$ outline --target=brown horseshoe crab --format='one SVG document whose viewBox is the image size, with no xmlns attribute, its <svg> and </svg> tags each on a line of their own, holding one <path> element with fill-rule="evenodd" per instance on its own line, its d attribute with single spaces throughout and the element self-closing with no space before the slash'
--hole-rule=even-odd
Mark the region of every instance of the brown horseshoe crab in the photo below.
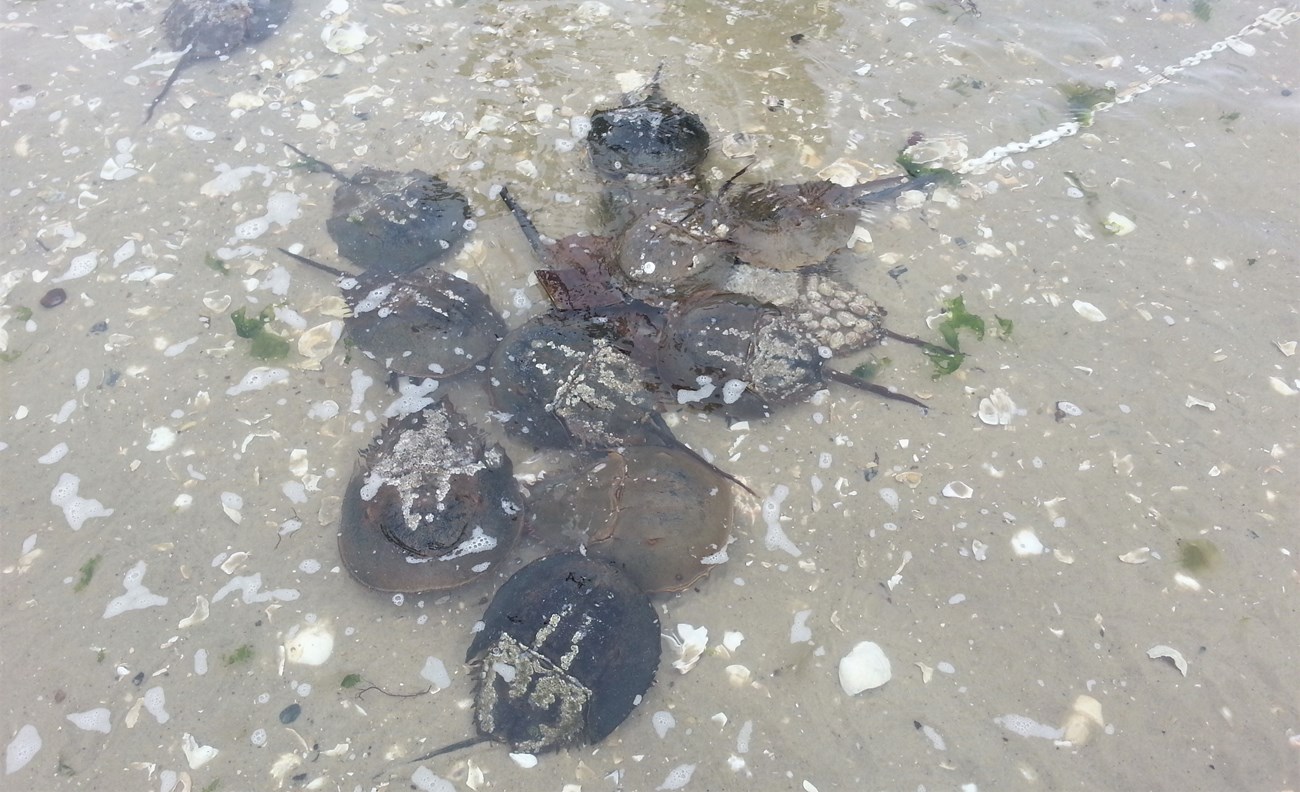
<svg viewBox="0 0 1300 792">
<path fill-rule="evenodd" d="M 341 255 L 364 269 L 397 273 L 410 272 L 430 263 L 445 260 L 455 253 L 473 227 L 470 205 L 464 195 L 439 177 L 416 169 L 404 173 L 365 167 L 353 175 L 345 174 L 285 142 L 286 146 L 302 157 L 310 169 L 326 173 L 340 182 L 333 199 L 333 210 L 326 224 L 327 231 L 338 246 Z"/>
<path fill-rule="evenodd" d="M 735 177 L 719 188 L 715 218 L 730 247 L 741 261 L 755 266 L 783 270 L 796 270 L 822 263 L 847 244 L 865 209 L 893 198 L 909 190 L 921 190 L 935 182 L 935 175 L 893 177 L 847 187 L 828 181 L 818 181 L 795 184 L 736 184 Z"/>
<path fill-rule="evenodd" d="M 604 455 L 571 475 L 563 476 L 535 491 L 531 503 L 533 523 L 544 542 L 586 546 L 588 554 L 614 562 L 648 593 L 684 590 L 727 559 L 725 551 L 735 520 L 735 500 L 727 481 L 715 469 L 678 450 L 651 446 L 630 446 Z"/>
<path fill-rule="evenodd" d="M 509 459 L 499 445 L 488 446 L 480 433 L 446 401 L 389 422 L 362 455 L 362 464 L 349 482 L 343 501 L 338 541 L 342 563 L 359 583 L 376 591 L 413 593 L 454 588 L 488 571 L 506 556 L 521 531 L 520 496 Z"/>
<path fill-rule="evenodd" d="M 413 377 L 453 377 L 487 359 L 506 332 L 505 324 L 484 292 L 473 283 L 431 266 L 400 275 L 383 272 L 370 272 L 354 275 L 280 248 L 281 252 L 300 262 L 335 276 L 353 315 L 346 320 L 349 336 L 360 352 L 379 362 L 393 373 Z"/>
<path fill-rule="evenodd" d="M 248 44 L 266 39 L 287 17 L 293 0 L 173 0 L 162 20 L 164 38 L 173 51 L 184 51 L 159 93 L 149 105 L 144 119 L 147 123 L 182 71 L 197 61 L 225 56 Z"/>
</svg>

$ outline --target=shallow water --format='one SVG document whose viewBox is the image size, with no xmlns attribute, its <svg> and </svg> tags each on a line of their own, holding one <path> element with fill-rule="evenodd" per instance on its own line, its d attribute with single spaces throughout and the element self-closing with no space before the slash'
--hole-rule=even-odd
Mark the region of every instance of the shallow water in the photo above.
<svg viewBox="0 0 1300 792">
<path fill-rule="evenodd" d="M 1300 132 L 1294 26 L 1248 37 L 1253 57 L 1229 50 L 1102 114 L 1082 134 L 1010 159 L 923 207 L 880 214 L 858 268 L 839 273 L 886 305 L 892 329 L 938 339 L 927 323 L 957 294 L 975 314 L 1013 320 L 1011 338 L 962 339 L 970 356 L 956 374 L 936 380 L 916 350 L 889 344 L 883 380 L 930 403 L 929 413 L 836 388 L 743 429 L 684 413 L 674 431 L 769 498 L 782 486 L 778 540 L 754 502 L 724 565 L 687 593 L 655 598 L 666 633 L 680 624 L 708 627 L 710 649 L 689 674 L 673 669 L 671 646 L 647 699 L 606 742 L 518 764 L 502 746 L 483 746 L 413 766 L 404 761 L 470 734 L 472 677 L 459 663 L 496 580 L 398 603 L 360 588 L 338 566 L 334 540 L 340 492 L 393 397 L 378 367 L 338 346 L 314 368 L 295 346 L 283 381 L 231 395 L 258 362 L 227 314 L 277 305 L 287 337 L 332 321 L 333 281 L 281 259 L 276 245 L 334 260 L 324 227 L 334 183 L 294 168 L 287 140 L 344 169 L 421 167 L 466 190 L 479 213 L 474 242 L 451 267 L 483 285 L 513 325 L 540 306 L 529 251 L 491 189 L 505 182 L 554 236 L 589 226 L 597 193 L 570 124 L 665 64 L 668 95 L 704 115 L 717 140 L 742 131 L 758 142 L 753 177 L 798 181 L 843 158 L 867 178 L 894 172 L 893 157 L 912 133 L 963 135 L 972 155 L 1066 121 L 1065 82 L 1127 86 L 1233 33 L 1270 7 L 1255 3 L 1061 6 L 887 3 L 867 10 L 849 3 L 431 3 L 369 7 L 300 2 L 282 31 L 256 48 L 189 68 L 148 126 L 139 123 L 168 66 L 137 67 L 158 47 L 161 4 L 9 4 L 0 34 L 10 111 L 0 126 L 6 165 L 0 454 L 2 607 L 6 789 L 277 789 L 463 788 L 538 789 L 685 789 L 1288 789 L 1300 784 L 1296 509 L 1298 269 L 1294 154 Z M 880 644 L 894 673 L 882 688 L 846 697 L 837 681 L 837 663 L 861 640 Z M 281 662 L 284 641 L 312 624 L 328 628 L 336 643 L 321 667 Z M 1104 725 L 1079 745 L 1052 740 L 1079 695 L 1099 701 Z M 321 30 L 343 19 L 364 24 L 370 40 L 348 57 L 326 50 Z M 1017 405 L 1007 426 L 986 426 L 976 411 L 1000 387 Z M 717 149 L 708 162 L 720 182 L 744 165 Z M 472 385 L 438 389 L 485 418 Z M 1136 222 L 1132 234 L 1111 237 L 1101 226 L 1112 211 Z M 1146 653 L 1159 644 L 1178 650 L 1188 670 Z M 55 285 L 69 298 L 50 310 L 37 303 Z M 969 499 L 942 494 L 956 480 L 972 488 Z M 721 649 L 727 631 L 744 634 L 738 648 Z M 20 767 L 31 733 L 42 747 Z"/>
</svg>

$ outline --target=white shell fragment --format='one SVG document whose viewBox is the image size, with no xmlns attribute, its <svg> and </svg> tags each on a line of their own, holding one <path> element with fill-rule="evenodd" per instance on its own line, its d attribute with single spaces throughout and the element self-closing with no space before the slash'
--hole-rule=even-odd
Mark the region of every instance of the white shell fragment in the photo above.
<svg viewBox="0 0 1300 792">
<path fill-rule="evenodd" d="M 974 491 L 972 487 L 961 481 L 954 481 L 945 485 L 942 490 L 942 494 L 946 497 L 958 499 L 968 499 L 972 497 Z"/>
<path fill-rule="evenodd" d="M 1190 395 L 1187 395 L 1185 402 L 1185 407 L 1189 408 L 1198 407 L 1204 408 L 1211 412 L 1216 411 L 1216 405 L 1212 402 L 1206 401 Z"/>
<path fill-rule="evenodd" d="M 1011 546 L 1016 555 L 1020 557 L 1041 555 L 1046 549 L 1032 529 L 1023 529 L 1015 534 L 1011 540 Z"/>
<path fill-rule="evenodd" d="M 978 417 L 984 424 L 996 426 L 1007 426 L 1015 415 L 1016 405 L 1005 390 L 1001 388 L 995 388 L 989 396 L 982 399 L 978 409 Z"/>
<path fill-rule="evenodd" d="M 360 50 L 374 38 L 368 35 L 364 24 L 349 22 L 331 22 L 322 29 L 321 38 L 327 50 L 338 54 L 345 55 L 352 54 Z"/>
<path fill-rule="evenodd" d="M 187 759 L 190 769 L 197 769 L 216 757 L 220 750 L 211 746 L 198 744 L 197 740 L 189 733 L 184 733 L 182 747 Z"/>
<path fill-rule="evenodd" d="M 1119 556 L 1119 560 L 1123 563 L 1137 565 L 1146 563 L 1152 559 L 1152 552 L 1149 547 L 1143 546 Z"/>
<path fill-rule="evenodd" d="M 838 674 L 841 687 L 846 694 L 851 696 L 882 686 L 892 678 L 892 670 L 890 662 L 879 645 L 869 641 L 863 641 L 854 646 L 850 653 L 842 658 L 839 664 Z"/>
<path fill-rule="evenodd" d="M 1168 659 L 1176 669 L 1186 678 L 1188 671 L 1188 663 L 1182 653 L 1172 647 L 1165 645 L 1156 645 L 1147 650 L 1147 657 L 1153 659 Z"/>
<path fill-rule="evenodd" d="M 334 642 L 332 631 L 327 626 L 316 624 L 300 630 L 285 643 L 285 659 L 291 663 L 314 666 L 320 666 L 328 660 L 332 653 Z"/>
<path fill-rule="evenodd" d="M 1074 701 L 1071 711 L 1067 716 L 1061 730 L 1061 739 L 1073 745 L 1084 745 L 1105 728 L 1100 701 L 1090 696 L 1080 695 Z"/>
<path fill-rule="evenodd" d="M 708 631 L 706 627 L 697 628 L 691 625 L 682 623 L 677 625 L 676 629 L 678 637 L 668 635 L 664 636 L 678 656 L 673 662 L 673 666 L 681 673 L 685 674 L 694 668 L 707 647 Z"/>
<path fill-rule="evenodd" d="M 1107 317 L 1102 311 L 1090 302 L 1079 300 L 1073 301 L 1073 308 L 1080 316 L 1089 321 L 1094 322 L 1101 322 L 1106 321 Z"/>
<path fill-rule="evenodd" d="M 1116 212 L 1111 212 L 1107 216 L 1103 224 L 1103 226 L 1107 233 L 1116 236 L 1123 236 L 1133 232 L 1136 228 L 1136 224 L 1129 218 Z"/>
</svg>

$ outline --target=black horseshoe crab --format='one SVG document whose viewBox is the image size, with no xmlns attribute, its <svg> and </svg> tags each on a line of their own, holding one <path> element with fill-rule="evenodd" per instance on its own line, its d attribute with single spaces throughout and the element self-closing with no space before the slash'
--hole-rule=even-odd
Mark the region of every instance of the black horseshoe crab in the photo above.
<svg viewBox="0 0 1300 792">
<path fill-rule="evenodd" d="M 476 736 L 432 751 L 412 761 L 418 762 L 486 741 L 503 742 L 517 751 L 535 753 L 600 742 L 626 719 L 653 683 L 660 656 L 660 629 L 657 615 L 646 594 L 614 565 L 573 551 L 544 557 L 520 569 L 501 586 L 483 617 L 483 628 L 476 633 L 465 660 L 477 668 L 478 684 L 475 700 Z"/>
<path fill-rule="evenodd" d="M 499 445 L 488 446 L 481 433 L 445 401 L 388 423 L 362 456 L 362 462 L 349 483 L 343 499 L 338 540 L 341 562 L 359 583 L 376 591 L 414 593 L 455 588 L 487 572 L 506 557 L 522 529 L 521 498 L 509 459 Z"/>
<path fill-rule="evenodd" d="M 635 102 L 629 93 L 620 107 L 596 110 L 590 115 L 591 126 L 586 138 L 593 167 L 603 178 L 615 180 L 630 176 L 663 179 L 690 175 L 701 165 L 709 152 L 710 134 L 699 117 L 666 98 L 660 84 L 661 66 L 655 73 L 642 98 Z"/>
<path fill-rule="evenodd" d="M 283 254 L 334 276 L 353 315 L 345 321 L 350 338 L 362 353 L 381 363 L 392 373 L 419 378 L 456 376 L 488 358 L 506 332 L 505 324 L 485 293 L 473 283 L 432 266 L 403 274 L 376 271 L 353 275 L 281 248 Z"/>
<path fill-rule="evenodd" d="M 400 273 L 410 272 L 428 264 L 450 258 L 464 241 L 472 227 L 471 208 L 465 196 L 439 177 L 416 169 L 404 173 L 365 167 L 353 175 L 345 174 L 285 142 L 286 147 L 298 154 L 310 169 L 328 174 L 340 182 L 333 199 L 333 210 L 325 225 L 341 255 L 364 269 Z"/>
<path fill-rule="evenodd" d="M 182 71 L 197 61 L 225 56 L 248 44 L 263 40 L 270 36 L 287 17 L 293 0 L 173 0 L 162 20 L 164 38 L 173 51 L 184 51 L 161 90 L 148 107 L 144 121 L 148 122 Z"/>
</svg>

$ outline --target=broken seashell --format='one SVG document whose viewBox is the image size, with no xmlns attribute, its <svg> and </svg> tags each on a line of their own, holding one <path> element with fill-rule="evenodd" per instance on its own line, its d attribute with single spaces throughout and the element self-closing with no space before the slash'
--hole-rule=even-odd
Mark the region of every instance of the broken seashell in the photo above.
<svg viewBox="0 0 1300 792">
<path fill-rule="evenodd" d="M 1156 645 L 1147 650 L 1147 657 L 1153 659 L 1168 659 L 1176 669 L 1186 678 L 1188 671 L 1188 664 L 1181 652 L 1167 645 Z"/>
<path fill-rule="evenodd" d="M 333 632 L 323 624 L 315 624 L 298 631 L 285 644 L 285 660 L 291 663 L 314 666 L 323 665 L 331 656 L 334 644 Z"/>
<path fill-rule="evenodd" d="M 838 670 L 840 684 L 846 694 L 851 696 L 882 686 L 892 678 L 892 671 L 890 662 L 879 645 L 869 641 L 857 643 L 849 654 L 841 659 Z"/>
<path fill-rule="evenodd" d="M 1076 299 L 1073 303 L 1074 310 L 1082 317 L 1089 321 L 1096 322 L 1106 321 L 1107 318 L 1103 312 L 1091 303 Z"/>
<path fill-rule="evenodd" d="M 1074 700 L 1071 711 L 1067 716 L 1061 730 L 1062 734 L 1061 739 L 1074 745 L 1083 745 L 1090 741 L 1095 734 L 1103 730 L 1105 726 L 1100 702 L 1091 696 L 1081 695 Z"/>
<path fill-rule="evenodd" d="M 1015 413 L 1016 405 L 1007 392 L 1001 388 L 995 388 L 989 396 L 982 399 L 978 409 L 978 417 L 984 424 L 998 426 L 1005 426 L 1010 423 Z"/>
<path fill-rule="evenodd" d="M 697 628 L 688 624 L 680 623 L 676 627 L 678 637 L 668 635 L 664 636 L 677 654 L 678 658 L 673 661 L 673 667 L 684 674 L 690 671 L 697 663 L 707 647 L 708 631 L 706 627 Z"/>
<path fill-rule="evenodd" d="M 1149 547 L 1144 546 L 1119 556 L 1119 560 L 1125 563 L 1134 565 L 1146 563 L 1152 559 L 1152 553 Z"/>
<path fill-rule="evenodd" d="M 942 490 L 943 495 L 950 498 L 963 499 L 968 499 L 972 497 L 973 493 L 973 488 L 961 481 L 954 481 L 945 485 Z"/>
<path fill-rule="evenodd" d="M 1108 233 L 1115 236 L 1123 236 L 1133 232 L 1136 228 L 1136 224 L 1130 219 L 1116 212 L 1110 212 L 1103 223 L 1103 226 Z"/>
</svg>

